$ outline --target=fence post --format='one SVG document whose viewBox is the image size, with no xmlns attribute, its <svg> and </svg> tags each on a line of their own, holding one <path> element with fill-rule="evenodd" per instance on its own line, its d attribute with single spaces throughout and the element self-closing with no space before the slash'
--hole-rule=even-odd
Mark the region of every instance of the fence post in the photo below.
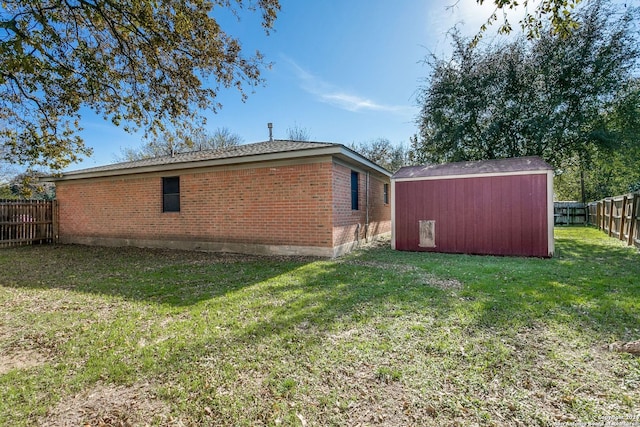
<svg viewBox="0 0 640 427">
<path fill-rule="evenodd" d="M 57 200 L 54 200 L 50 203 L 52 203 L 52 239 L 52 243 L 58 243 L 59 223 L 58 224 L 59 214 L 58 210 L 59 206 Z"/>
<path fill-rule="evenodd" d="M 622 199 L 621 215 L 620 220 L 619 240 L 623 240 L 625 239 L 624 232 L 625 221 L 626 217 L 626 213 L 627 195 L 624 195 Z"/>
<path fill-rule="evenodd" d="M 597 219 L 596 218 L 597 223 L 597 226 L 599 230 L 603 230 L 604 226 L 603 222 L 604 212 L 603 202 L 604 201 L 601 200 L 597 201 L 597 215 L 596 213 Z"/>
<path fill-rule="evenodd" d="M 609 210 L 608 227 L 607 232 L 608 230 L 608 236 L 610 237 L 612 236 L 613 220 L 613 212 L 614 204 L 613 199 L 608 199 L 609 205 Z"/>
<path fill-rule="evenodd" d="M 630 211 L 631 211 L 629 229 L 629 233 L 627 243 L 629 246 L 633 246 L 635 243 L 635 231 L 638 226 L 639 219 L 640 215 L 640 194 L 636 193 L 638 194 L 633 194 L 633 200 L 631 204 Z"/>
</svg>

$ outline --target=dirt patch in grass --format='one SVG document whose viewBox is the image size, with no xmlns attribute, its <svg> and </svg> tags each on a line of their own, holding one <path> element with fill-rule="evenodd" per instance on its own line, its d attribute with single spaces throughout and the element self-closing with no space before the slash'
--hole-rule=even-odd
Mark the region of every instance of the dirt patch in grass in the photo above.
<svg viewBox="0 0 640 427">
<path fill-rule="evenodd" d="M 83 426 L 119 427 L 154 424 L 169 425 L 181 425 L 181 421 L 170 418 L 170 409 L 167 404 L 157 399 L 149 384 L 137 384 L 129 387 L 99 384 L 93 388 L 61 401 L 58 405 L 50 409 L 47 415 L 39 420 L 38 425 L 45 427 L 60 427 Z"/>
<path fill-rule="evenodd" d="M 628 342 L 616 342 L 608 345 L 608 350 L 616 352 L 623 352 L 632 354 L 640 357 L 640 340 L 636 341 Z"/>
<path fill-rule="evenodd" d="M 433 419 L 434 411 L 432 406 L 423 402 L 419 393 L 404 384 L 400 372 L 388 367 L 367 363 L 357 363 L 353 365 L 346 365 L 324 376 L 315 394 L 323 396 L 318 403 L 310 399 L 312 405 L 320 408 L 319 418 L 313 421 L 311 425 L 324 425 L 322 424 L 361 426 L 426 426 L 437 425 Z M 313 414 L 304 414 L 312 419 Z"/>
<path fill-rule="evenodd" d="M 29 334 L 24 332 L 24 326 L 14 320 L 9 312 L 8 307 L 0 303 L 0 375 L 3 375 L 14 369 L 24 370 L 40 366 L 48 362 L 51 358 L 52 349 L 44 343 L 42 341 L 41 337 L 36 334 Z"/>
<path fill-rule="evenodd" d="M 39 366 L 47 362 L 49 358 L 40 352 L 33 350 L 14 350 L 16 351 L 2 352 L 0 355 L 0 376 L 14 369 L 27 369 Z"/>
</svg>

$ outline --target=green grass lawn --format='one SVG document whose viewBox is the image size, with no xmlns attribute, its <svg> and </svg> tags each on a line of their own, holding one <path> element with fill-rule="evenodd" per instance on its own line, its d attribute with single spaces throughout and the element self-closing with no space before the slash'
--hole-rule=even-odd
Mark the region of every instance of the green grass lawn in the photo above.
<svg viewBox="0 0 640 427">
<path fill-rule="evenodd" d="M 607 344 L 640 339 L 640 254 L 591 228 L 560 228 L 556 230 L 556 257 L 550 260 L 399 252 L 383 247 L 365 249 L 336 260 L 258 257 L 124 248 L 96 248 L 76 246 L 38 246 L 0 250 L 0 425 L 300 425 L 534 425 L 549 426 L 596 422 L 640 423 L 640 357 L 608 351 Z"/>
</svg>

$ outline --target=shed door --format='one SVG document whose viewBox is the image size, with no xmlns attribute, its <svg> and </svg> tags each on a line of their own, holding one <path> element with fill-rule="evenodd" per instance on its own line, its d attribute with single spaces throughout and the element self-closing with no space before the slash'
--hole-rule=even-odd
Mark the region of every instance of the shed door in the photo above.
<svg viewBox="0 0 640 427">
<path fill-rule="evenodd" d="M 435 240 L 435 220 L 419 220 L 419 230 L 420 236 L 419 243 L 419 247 L 426 248 L 432 248 L 436 247 Z"/>
</svg>

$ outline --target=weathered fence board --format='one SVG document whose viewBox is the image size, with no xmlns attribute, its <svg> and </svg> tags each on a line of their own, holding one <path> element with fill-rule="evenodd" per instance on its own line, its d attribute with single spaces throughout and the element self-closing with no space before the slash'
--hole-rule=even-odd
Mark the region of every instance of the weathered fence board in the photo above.
<svg viewBox="0 0 640 427">
<path fill-rule="evenodd" d="M 587 205 L 588 211 L 588 224 L 594 226 L 599 227 L 601 223 L 602 219 L 602 204 L 601 200 L 596 202 L 592 202 Z"/>
<path fill-rule="evenodd" d="M 50 243 L 54 242 L 57 234 L 56 225 L 56 210 L 57 206 L 55 201 L 31 200 L 0 200 L 0 247 L 4 247 L 37 244 Z"/>
<path fill-rule="evenodd" d="M 578 202 L 561 202 L 554 202 L 554 225 L 584 225 L 588 223 L 588 209 L 585 204 Z"/>
<path fill-rule="evenodd" d="M 623 241 L 628 245 L 634 245 L 640 249 L 640 193 L 632 193 L 624 195 L 606 198 L 602 200 L 590 203 L 588 204 L 589 216 L 589 223 L 597 227 L 605 232 L 610 236 Z"/>
</svg>

